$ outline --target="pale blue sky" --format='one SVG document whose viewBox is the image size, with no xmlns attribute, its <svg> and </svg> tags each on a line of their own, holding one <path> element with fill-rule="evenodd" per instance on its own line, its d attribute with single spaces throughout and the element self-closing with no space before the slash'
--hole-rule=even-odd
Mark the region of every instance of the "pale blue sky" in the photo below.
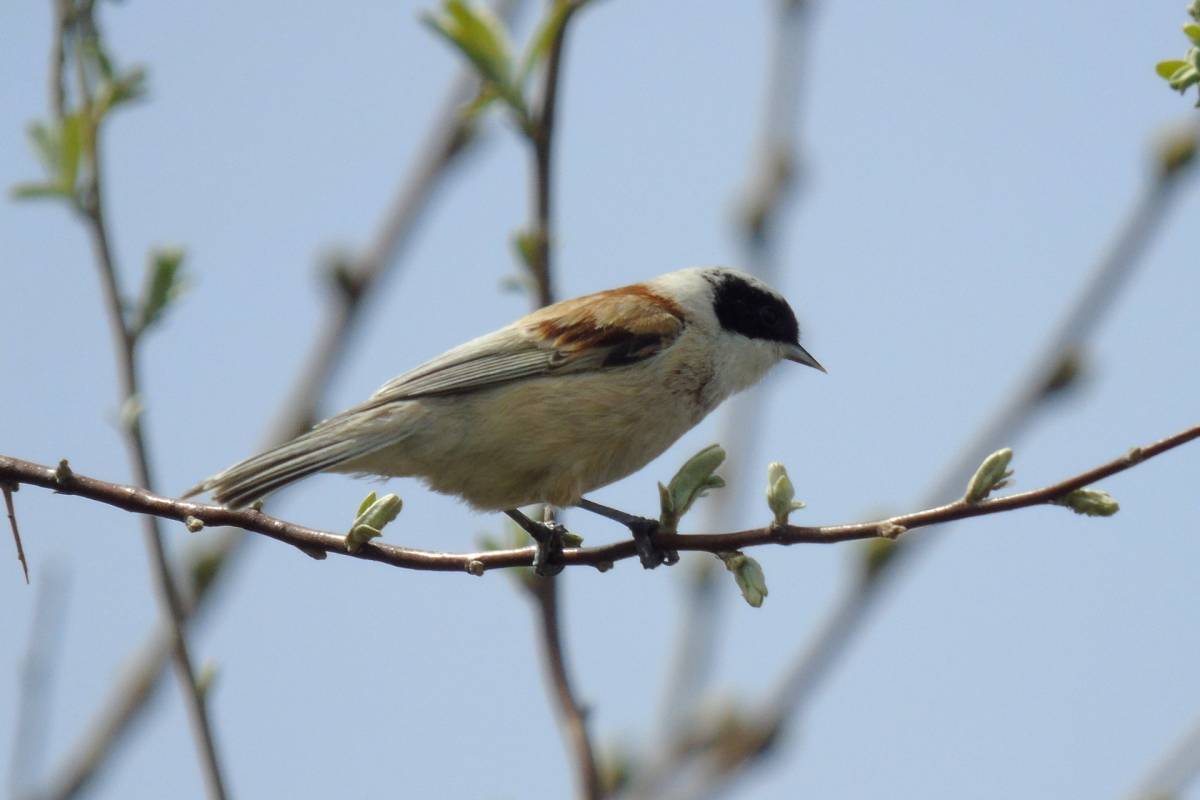
<svg viewBox="0 0 1200 800">
<path fill-rule="evenodd" d="M 751 462 L 786 461 L 813 524 L 906 509 L 1020 377 L 1142 186 L 1153 136 L 1196 112 L 1153 74 L 1153 62 L 1184 52 L 1182 0 L 1104 2 L 819 4 L 801 128 L 804 192 L 786 216 L 778 285 L 800 312 L 806 343 L 831 374 L 784 368 L 758 389 L 766 429 Z M 255 449 L 306 353 L 325 303 L 317 256 L 367 241 L 418 146 L 458 61 L 416 21 L 423 4 L 104 3 L 102 20 L 119 61 L 149 68 L 150 99 L 113 120 L 107 139 L 111 223 L 127 286 L 137 286 L 149 246 L 183 244 L 193 289 L 145 346 L 146 420 L 165 492 L 176 492 Z M 1200 450 L 1192 445 L 1103 483 L 1123 504 L 1116 519 L 1091 521 L 1051 508 L 967 522 L 930 549 L 871 618 L 773 761 L 738 784 L 741 797 L 1121 797 L 1200 712 L 1196 616 Z M 317 562 L 265 539 L 254 543 L 195 636 L 194 652 L 220 665 L 211 705 L 232 790 L 238 797 L 439 796 L 448 798 L 567 797 L 572 782 L 541 675 L 529 605 L 505 578 L 410 573 L 341 558 Z M 564 296 L 621 284 L 691 264 L 739 262 L 731 215 L 759 127 L 770 4 L 607 1 L 579 15 L 567 46 L 558 157 L 558 284 Z M 130 474 L 116 429 L 112 351 L 85 235 L 60 207 L 0 200 L 3 254 L 0 452 L 118 480 Z M 1091 349 L 1085 390 L 1048 410 L 1015 446 L 1016 489 L 1046 484 L 1197 422 L 1195 225 L 1200 195 L 1189 185 Z M 325 407 L 347 406 L 409 366 L 524 313 L 528 298 L 500 287 L 516 271 L 507 238 L 526 219 L 526 152 L 497 119 L 484 148 L 458 171 L 369 313 Z M 48 769 L 96 708 L 129 651 L 158 616 L 135 518 L 29 488 L 16 498 L 35 581 L 57 570 L 69 583 L 49 716 Z M 650 741 L 682 593 L 681 570 L 646 573 L 627 561 L 608 574 L 572 569 L 563 586 L 570 665 L 599 742 L 643 750 Z M 758 699 L 819 624 L 855 561 L 854 546 L 759 549 L 771 592 L 763 609 L 749 609 L 726 581 L 715 693 Z M 50 3 L 22 2 L 0 15 L 0 185 L 37 175 L 23 126 L 44 113 Z M 96 797 L 199 797 L 202 786 L 175 684 L 97 784 Z M 387 539 L 420 547 L 464 551 L 503 522 L 399 480 L 406 506 Z M 0 575 L 0 763 L 9 772 L 19 668 L 35 599 L 12 562 Z M 275 507 L 278 514 L 317 527 L 343 529 L 368 485 L 335 476 L 310 480 Z M 632 512 L 653 512 L 656 481 L 719 434 L 716 415 L 647 469 L 595 496 Z M 620 535 L 606 523 L 570 516 L 591 543 Z M 765 522 L 769 512 L 757 500 L 734 514 L 740 528 Z M 756 496 L 765 468 L 731 479 Z M 188 544 L 183 526 L 167 526 L 174 549 Z"/>
</svg>

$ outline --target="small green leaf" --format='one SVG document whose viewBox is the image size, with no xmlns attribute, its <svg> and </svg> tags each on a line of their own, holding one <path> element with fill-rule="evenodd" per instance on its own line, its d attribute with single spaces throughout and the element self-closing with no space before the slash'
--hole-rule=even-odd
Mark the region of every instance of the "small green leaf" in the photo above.
<svg viewBox="0 0 1200 800">
<path fill-rule="evenodd" d="M 1008 484 L 1008 479 L 1012 474 L 1008 467 L 1013 455 L 1011 448 L 1003 448 L 986 457 L 969 482 L 964 499 L 968 503 L 978 503 L 987 497 L 992 491 Z"/>
<path fill-rule="evenodd" d="M 1111 517 L 1119 511 L 1119 503 L 1108 493 L 1102 490 L 1078 489 L 1057 500 L 1052 501 L 1055 505 L 1059 505 L 1069 508 L 1079 515 Z"/>
<path fill-rule="evenodd" d="M 1159 61 L 1155 68 L 1158 75 L 1164 79 L 1170 80 L 1175 73 L 1188 66 L 1187 62 L 1180 60 Z"/>
<path fill-rule="evenodd" d="M 1194 45 L 1200 46 L 1200 25 L 1196 22 L 1183 24 L 1183 31 L 1184 33 Z"/>
<path fill-rule="evenodd" d="M 532 270 L 536 256 L 537 236 L 535 232 L 522 228 L 516 230 L 512 236 L 513 247 L 523 266 Z"/>
<path fill-rule="evenodd" d="M 35 121 L 29 124 L 28 134 L 37 155 L 47 173 L 57 175 L 59 171 L 59 164 L 61 160 L 61 139 L 56 128 L 41 122 Z"/>
<path fill-rule="evenodd" d="M 58 175 L 59 184 L 64 187 L 69 187 L 73 190 L 77 185 L 80 162 L 83 154 L 85 138 L 88 134 L 81 113 L 67 115 L 62 121 L 60 131 L 60 157 Z"/>
<path fill-rule="evenodd" d="M 360 511 L 354 522 L 354 526 L 366 525 L 381 531 L 386 525 L 394 520 L 402 510 L 403 502 L 396 494 L 388 494 L 377 499 L 373 499 L 366 509 Z"/>
<path fill-rule="evenodd" d="M 503 24 L 489 9 L 470 5 L 462 0 L 446 0 L 441 14 L 426 13 L 421 17 L 424 23 L 454 46 L 473 63 L 482 78 L 493 83 L 497 92 L 524 121 L 527 116 L 524 100 L 514 81 L 510 42 Z"/>
<path fill-rule="evenodd" d="M 97 124 L 112 110 L 127 103 L 141 99 L 145 94 L 145 70 L 140 67 L 134 67 L 122 75 L 114 77 L 110 74 L 102 84 L 99 90 L 93 106 L 93 119 Z"/>
<path fill-rule="evenodd" d="M 361 518 L 366 512 L 377 500 L 376 492 L 371 491 L 360 504 L 356 513 L 356 519 Z"/>
<path fill-rule="evenodd" d="M 685 515 L 695 501 L 704 495 L 708 489 L 721 488 L 725 486 L 724 480 L 713 473 L 725 459 L 726 453 L 719 445 L 714 444 L 705 448 L 689 459 L 679 470 L 671 480 L 668 486 L 659 485 L 661 510 L 660 523 L 663 529 L 670 532 L 675 530 L 679 520 Z"/>
<path fill-rule="evenodd" d="M 756 608 L 761 607 L 765 598 L 768 594 L 764 573 L 756 560 L 737 551 L 716 554 L 733 574 L 738 587 L 747 603 Z"/>
<path fill-rule="evenodd" d="M 55 184 L 33 183 L 21 183 L 12 187 L 11 192 L 13 198 L 19 200 L 44 199 L 68 199 L 73 196 L 71 189 Z"/>
<path fill-rule="evenodd" d="M 184 257 L 184 251 L 179 248 L 162 248 L 152 251 L 134 330 L 139 335 L 160 321 L 169 305 L 177 299 L 184 291 L 184 284 L 180 277 L 180 270 Z"/>
<path fill-rule="evenodd" d="M 537 64 L 545 58 L 552 43 L 559 33 L 569 10 L 570 0 L 557 0 L 551 6 L 540 22 L 525 51 L 516 81 L 517 85 L 523 87 Z"/>
</svg>

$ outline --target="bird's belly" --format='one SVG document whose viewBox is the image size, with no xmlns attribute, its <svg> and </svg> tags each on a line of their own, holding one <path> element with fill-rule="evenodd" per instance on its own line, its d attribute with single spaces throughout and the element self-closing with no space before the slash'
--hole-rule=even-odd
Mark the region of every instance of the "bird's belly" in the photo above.
<svg viewBox="0 0 1200 800">
<path fill-rule="evenodd" d="M 628 476 L 660 454 L 707 413 L 708 408 L 697 402 L 698 387 L 677 383 L 647 387 L 644 382 L 583 374 L 520 382 L 466 395 L 417 399 L 411 402 L 412 432 L 405 440 L 360 460 L 355 469 L 378 474 L 422 476 L 435 491 L 456 495 L 480 509 L 505 509 L 540 502 L 561 506 L 572 505 L 585 493 Z"/>
</svg>

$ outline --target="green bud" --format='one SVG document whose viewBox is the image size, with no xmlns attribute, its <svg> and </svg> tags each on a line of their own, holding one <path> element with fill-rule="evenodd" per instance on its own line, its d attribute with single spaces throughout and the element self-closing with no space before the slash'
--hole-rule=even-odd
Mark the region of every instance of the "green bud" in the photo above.
<svg viewBox="0 0 1200 800">
<path fill-rule="evenodd" d="M 468 560 L 466 567 L 466 571 L 470 574 L 476 576 L 480 576 L 484 575 L 486 568 L 483 561 L 476 559 Z"/>
<path fill-rule="evenodd" d="M 1082 489 L 1077 489 L 1058 499 L 1051 501 L 1053 504 L 1068 507 L 1076 513 L 1089 516 L 1113 516 L 1119 509 L 1119 503 L 1108 493 L 1102 490 Z"/>
<path fill-rule="evenodd" d="M 783 464 L 779 462 L 773 462 L 768 465 L 768 484 L 766 494 L 768 505 L 774 516 L 773 525 L 780 527 L 788 525 L 789 514 L 806 506 L 803 502 L 794 500 L 794 488 Z"/>
<path fill-rule="evenodd" d="M 132 430 L 138 423 L 140 418 L 144 411 L 144 407 L 139 395 L 135 394 L 126 397 L 121 406 L 119 412 L 119 420 L 122 427 L 127 430 Z"/>
<path fill-rule="evenodd" d="M 1197 145 L 1197 137 L 1193 129 L 1189 126 L 1172 130 L 1159 137 L 1156 148 L 1156 157 L 1158 169 L 1161 175 L 1165 177 L 1175 177 L 1181 173 L 1194 162 Z"/>
<path fill-rule="evenodd" d="M 1012 474 L 1008 467 L 1013 455 L 1011 448 L 1003 448 L 986 457 L 969 482 L 964 499 L 969 504 L 978 503 L 987 497 L 992 491 L 1008 484 L 1008 479 Z"/>
<path fill-rule="evenodd" d="M 737 585 L 747 603 L 751 606 L 757 608 L 761 606 L 768 593 L 764 574 L 758 562 L 754 559 L 739 552 L 735 551 L 716 554 L 733 574 Z"/>
<path fill-rule="evenodd" d="M 196 517 L 190 515 L 185 518 L 185 525 L 188 531 L 194 533 L 201 531 L 204 528 L 205 524 L 202 520 Z"/>
<path fill-rule="evenodd" d="M 204 662 L 200 669 L 196 675 L 196 690 L 202 696 L 206 696 L 213 686 L 218 675 L 218 668 L 216 662 L 209 660 Z"/>
<path fill-rule="evenodd" d="M 867 541 L 861 550 L 861 565 L 863 578 L 868 581 L 873 580 L 887 568 L 897 551 L 898 545 L 894 539 L 881 537 Z"/>
<path fill-rule="evenodd" d="M 402 501 L 396 494 L 389 494 L 377 499 L 373 490 L 360 504 L 356 518 L 346 538 L 346 549 L 352 553 L 357 552 L 367 542 L 382 535 L 382 529 L 397 517 L 402 508 Z"/>
</svg>

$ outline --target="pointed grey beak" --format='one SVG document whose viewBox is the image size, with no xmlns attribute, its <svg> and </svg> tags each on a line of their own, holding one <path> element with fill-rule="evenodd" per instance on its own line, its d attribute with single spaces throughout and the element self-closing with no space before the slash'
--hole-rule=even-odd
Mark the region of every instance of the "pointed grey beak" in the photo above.
<svg viewBox="0 0 1200 800">
<path fill-rule="evenodd" d="M 812 367 L 824 373 L 828 373 L 826 369 L 810 354 L 802 347 L 798 343 L 790 346 L 788 352 L 785 358 L 790 361 Z"/>
</svg>

